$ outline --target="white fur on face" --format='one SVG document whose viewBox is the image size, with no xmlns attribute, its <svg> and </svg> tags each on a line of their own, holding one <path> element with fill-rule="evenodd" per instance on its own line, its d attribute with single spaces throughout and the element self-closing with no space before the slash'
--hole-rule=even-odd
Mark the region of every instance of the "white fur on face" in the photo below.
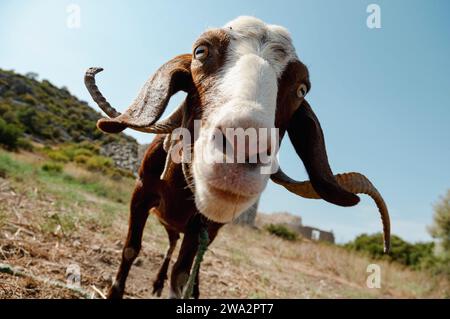
<svg viewBox="0 0 450 319">
<path fill-rule="evenodd" d="M 231 36 L 232 40 L 230 44 L 230 53 L 227 60 L 229 63 L 245 54 L 252 53 L 260 56 L 269 62 L 274 69 L 278 77 L 280 77 L 288 63 L 297 57 L 289 32 L 283 27 L 275 25 L 269 25 L 256 18 L 247 16 L 242 16 L 228 23 L 224 27 L 225 31 Z"/>
<path fill-rule="evenodd" d="M 205 149 L 211 148 L 210 138 L 212 131 L 218 127 L 225 128 L 263 128 L 270 129 L 274 127 L 277 96 L 278 90 L 278 81 L 289 62 L 297 58 L 289 33 L 285 28 L 273 25 L 268 25 L 256 18 L 243 16 L 236 19 L 225 25 L 223 29 L 229 36 L 230 41 L 225 59 L 225 63 L 217 77 L 217 81 L 214 91 L 218 94 L 210 98 L 212 106 L 208 108 L 207 123 L 202 128 L 198 139 L 194 145 L 194 154 L 203 154 Z M 193 171 L 196 187 L 195 201 L 198 209 L 207 217 L 217 222 L 230 222 L 255 203 L 268 182 L 268 176 L 247 169 L 237 164 L 207 164 L 203 162 L 201 156 L 194 156 Z M 236 200 L 225 199 L 217 196 L 217 192 L 210 191 L 212 186 L 241 196 Z M 222 101 L 220 105 L 214 105 L 213 98 Z"/>
</svg>

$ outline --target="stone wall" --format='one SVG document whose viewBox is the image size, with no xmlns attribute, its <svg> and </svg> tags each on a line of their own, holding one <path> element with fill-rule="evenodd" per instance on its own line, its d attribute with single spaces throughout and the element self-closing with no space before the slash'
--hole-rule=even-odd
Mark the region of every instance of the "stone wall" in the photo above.
<svg viewBox="0 0 450 319">
<path fill-rule="evenodd" d="M 310 240 L 317 241 L 326 241 L 331 243 L 335 243 L 334 235 L 332 231 L 325 231 L 314 227 L 306 226 L 302 225 L 302 220 L 300 216 L 296 216 L 286 212 L 279 213 L 267 214 L 259 213 L 256 219 L 256 223 L 257 227 L 263 227 L 269 224 L 280 224 L 285 226 L 291 230 L 299 234 L 303 237 Z"/>
<path fill-rule="evenodd" d="M 325 231 L 321 230 L 317 228 L 306 226 L 299 226 L 297 230 L 302 236 L 311 240 L 325 241 L 333 243 L 335 242 L 335 240 L 333 232 Z"/>
</svg>

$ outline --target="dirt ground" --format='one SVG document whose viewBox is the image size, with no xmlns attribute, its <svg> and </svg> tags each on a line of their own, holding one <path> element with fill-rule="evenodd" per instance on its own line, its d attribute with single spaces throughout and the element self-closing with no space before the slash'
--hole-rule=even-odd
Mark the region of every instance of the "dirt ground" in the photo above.
<svg viewBox="0 0 450 319">
<path fill-rule="evenodd" d="M 74 200 L 70 207 L 57 205 L 57 199 L 49 192 L 44 193 L 26 181 L 16 182 L 0 177 L 0 241 L 0 264 L 7 264 L 24 271 L 25 277 L 0 272 L 0 298 L 101 298 L 106 292 L 118 267 L 121 254 L 122 242 L 126 235 L 127 225 L 127 204 L 121 204 L 117 209 L 122 212 L 114 215 L 107 226 L 85 220 L 83 215 L 97 214 L 95 209 L 107 200 L 87 193 L 73 193 L 83 201 Z M 366 284 L 368 259 L 352 254 L 338 247 L 305 241 L 289 242 L 270 235 L 265 231 L 230 225 L 221 230 L 218 237 L 207 252 L 200 273 L 201 298 L 396 298 L 441 297 L 448 293 L 448 282 L 419 273 L 412 272 L 395 265 L 383 263 L 383 285 L 381 289 L 369 289 Z M 126 298 L 155 298 L 151 293 L 152 282 L 164 257 L 167 239 L 163 229 L 152 216 L 146 227 L 142 250 L 132 269 L 127 283 Z M 60 222 L 48 226 L 48 221 L 53 219 L 54 214 L 66 214 L 75 210 L 77 215 L 70 232 L 65 232 Z M 78 267 L 81 275 L 81 288 L 87 295 L 55 285 L 55 281 L 66 285 L 68 279 L 73 278 L 73 267 Z M 168 297 L 167 282 L 162 298 Z"/>
</svg>

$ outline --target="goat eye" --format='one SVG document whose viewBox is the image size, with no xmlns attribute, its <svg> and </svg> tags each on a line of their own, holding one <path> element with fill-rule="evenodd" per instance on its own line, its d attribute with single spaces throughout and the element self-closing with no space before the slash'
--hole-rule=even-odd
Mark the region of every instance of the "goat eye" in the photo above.
<svg viewBox="0 0 450 319">
<path fill-rule="evenodd" d="M 202 60 L 203 60 L 208 56 L 209 50 L 207 46 L 205 45 L 201 45 L 194 49 L 194 55 L 195 59 Z"/>
<path fill-rule="evenodd" d="M 305 97 L 307 93 L 307 86 L 305 84 L 301 84 L 298 89 L 297 92 L 298 97 L 301 98 Z"/>
</svg>

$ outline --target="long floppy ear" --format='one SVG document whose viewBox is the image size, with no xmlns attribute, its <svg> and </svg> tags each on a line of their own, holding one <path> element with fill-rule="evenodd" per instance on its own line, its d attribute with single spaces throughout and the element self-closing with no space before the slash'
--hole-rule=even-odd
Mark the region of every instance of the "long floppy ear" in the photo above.
<svg viewBox="0 0 450 319">
<path fill-rule="evenodd" d="M 331 203 L 341 206 L 351 206 L 356 205 L 359 201 L 359 197 L 341 187 L 336 180 L 332 172 L 328 161 L 323 133 L 319 121 L 308 103 L 305 99 L 291 118 L 288 129 L 288 135 L 297 153 L 302 160 L 304 164 L 314 189 L 322 198 Z"/>
<path fill-rule="evenodd" d="M 193 85 L 190 69 L 191 61 L 191 54 L 184 54 L 176 57 L 166 63 L 156 71 L 156 72 L 145 84 L 137 97 L 124 113 L 114 118 L 100 119 L 97 124 L 98 128 L 103 131 L 109 133 L 117 133 L 122 131 L 128 127 L 136 129 L 144 129 L 152 126 L 162 115 L 172 95 L 181 90 L 188 92 L 192 89 Z M 106 102 L 103 97 L 103 101 L 95 102 Z"/>
</svg>

